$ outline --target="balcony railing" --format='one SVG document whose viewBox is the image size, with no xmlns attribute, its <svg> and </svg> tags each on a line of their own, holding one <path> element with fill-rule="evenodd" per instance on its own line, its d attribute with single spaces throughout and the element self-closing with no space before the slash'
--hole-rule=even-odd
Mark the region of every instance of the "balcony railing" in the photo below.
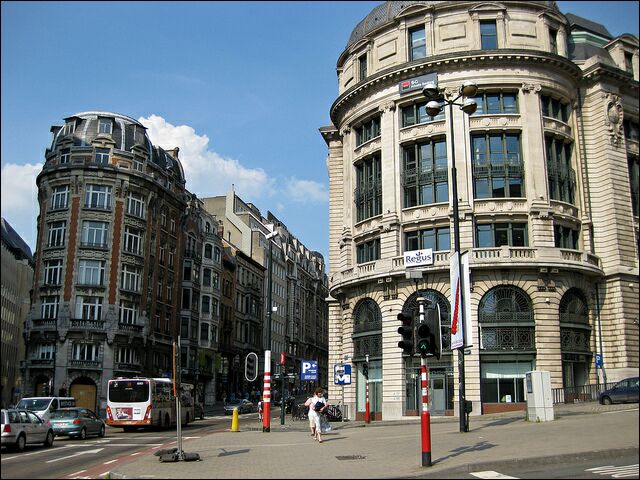
<svg viewBox="0 0 640 480">
<path fill-rule="evenodd" d="M 69 366 L 73 368 L 92 369 L 102 369 L 102 362 L 99 360 L 81 360 L 73 359 L 69 361 Z"/>
<path fill-rule="evenodd" d="M 70 319 L 70 328 L 77 328 L 93 330 L 104 330 L 105 320 L 85 319 Z"/>
<path fill-rule="evenodd" d="M 32 319 L 32 325 L 34 329 L 55 330 L 57 329 L 57 319 Z"/>
<path fill-rule="evenodd" d="M 131 332 L 137 334 L 142 334 L 144 328 L 142 325 L 123 323 L 119 323 L 118 325 L 119 331 L 124 332 Z"/>
</svg>

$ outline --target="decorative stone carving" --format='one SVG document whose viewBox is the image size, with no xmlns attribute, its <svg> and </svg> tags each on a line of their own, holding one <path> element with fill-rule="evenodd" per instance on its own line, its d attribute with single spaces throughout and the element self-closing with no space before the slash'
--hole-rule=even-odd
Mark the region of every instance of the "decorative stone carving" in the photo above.
<svg viewBox="0 0 640 480">
<path fill-rule="evenodd" d="M 523 93 L 531 93 L 529 92 L 539 93 L 541 90 L 541 85 L 539 84 L 523 83 L 521 89 Z"/>
<path fill-rule="evenodd" d="M 378 111 L 382 113 L 386 113 L 388 112 L 395 111 L 396 107 L 395 101 L 389 101 L 379 106 Z"/>
<path fill-rule="evenodd" d="M 606 115 L 605 116 L 605 124 L 609 131 L 611 145 L 615 147 L 620 147 L 624 138 L 623 117 L 623 108 L 621 104 L 619 96 L 609 93 L 605 93 L 603 96 L 605 100 Z"/>
</svg>

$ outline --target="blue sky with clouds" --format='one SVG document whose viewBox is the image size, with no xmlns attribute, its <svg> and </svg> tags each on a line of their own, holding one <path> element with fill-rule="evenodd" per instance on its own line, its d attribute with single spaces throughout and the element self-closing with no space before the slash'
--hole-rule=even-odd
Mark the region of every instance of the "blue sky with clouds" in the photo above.
<svg viewBox="0 0 640 480">
<path fill-rule="evenodd" d="M 36 2 L 3 1 L 1 5 L 1 206 L 3 215 L 31 247 L 35 248 L 37 208 L 35 180 L 51 141 L 50 126 L 63 124 L 63 118 L 82 111 L 113 111 L 136 118 L 148 127 L 152 143 L 168 148 L 179 146 L 189 190 L 201 197 L 222 195 L 233 187 L 243 200 L 255 203 L 265 216 L 270 209 L 310 249 L 320 251 L 328 262 L 328 177 L 326 167 L 327 147 L 317 129 L 329 123 L 329 108 L 337 96 L 336 62 L 354 28 L 379 2 Z M 602 24 L 614 35 L 629 33 L 638 36 L 638 2 L 569 2 L 557 2 L 562 13 L 572 13 Z"/>
</svg>

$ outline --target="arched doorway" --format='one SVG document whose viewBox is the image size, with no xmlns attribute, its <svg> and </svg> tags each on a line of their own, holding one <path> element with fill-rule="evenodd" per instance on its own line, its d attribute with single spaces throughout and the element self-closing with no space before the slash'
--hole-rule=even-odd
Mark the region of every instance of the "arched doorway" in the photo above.
<svg viewBox="0 0 640 480">
<path fill-rule="evenodd" d="M 562 297 L 559 308 L 562 361 L 563 367 L 563 388 L 587 385 L 589 381 L 588 373 L 591 362 L 590 338 L 591 332 L 588 315 L 589 310 L 585 297 L 581 291 L 576 288 L 571 288 Z"/>
<path fill-rule="evenodd" d="M 484 295 L 479 303 L 478 314 L 480 333 L 480 359 L 482 414 L 504 411 L 521 410 L 526 408 L 524 393 L 525 372 L 535 369 L 536 350 L 535 341 L 535 322 L 532 302 L 527 293 L 518 287 L 511 285 L 501 285 L 493 288 Z"/>
<path fill-rule="evenodd" d="M 363 366 L 367 355 L 369 356 L 368 369 L 368 380 L 370 415 L 370 420 L 382 420 L 382 314 L 379 306 L 374 300 L 367 298 L 359 302 L 354 309 L 354 327 L 353 331 L 354 353 L 353 360 L 356 365 L 357 375 L 357 412 L 356 418 L 363 421 L 366 407 L 366 379 L 363 374 Z"/>
<path fill-rule="evenodd" d="M 96 404 L 96 400 L 97 388 L 93 380 L 87 377 L 79 377 L 72 382 L 70 389 L 70 396 L 75 398 L 77 406 L 87 408 L 97 413 Z"/>
</svg>

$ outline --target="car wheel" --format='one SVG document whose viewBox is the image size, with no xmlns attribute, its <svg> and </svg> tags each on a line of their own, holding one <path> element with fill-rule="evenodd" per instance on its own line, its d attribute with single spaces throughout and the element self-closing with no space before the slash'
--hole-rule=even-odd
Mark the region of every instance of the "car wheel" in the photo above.
<svg viewBox="0 0 640 480">
<path fill-rule="evenodd" d="M 80 432 L 79 434 L 79 438 L 82 440 L 86 439 L 87 437 L 87 432 L 85 428 L 83 427 Z"/>
<path fill-rule="evenodd" d="M 607 396 L 606 396 L 602 398 L 602 404 L 605 405 L 610 405 L 612 404 L 612 400 Z"/>
<path fill-rule="evenodd" d="M 26 439 L 25 435 L 21 434 L 18 438 L 15 445 L 15 449 L 19 452 L 20 452 L 24 451 L 26 444 Z"/>
<path fill-rule="evenodd" d="M 104 437 L 106 429 L 104 425 L 101 425 L 98 435 L 100 437 Z"/>
<path fill-rule="evenodd" d="M 44 446 L 46 447 L 50 447 L 53 445 L 54 439 L 54 435 L 53 431 L 50 430 L 47 434 L 46 441 L 45 439 Z"/>
</svg>

